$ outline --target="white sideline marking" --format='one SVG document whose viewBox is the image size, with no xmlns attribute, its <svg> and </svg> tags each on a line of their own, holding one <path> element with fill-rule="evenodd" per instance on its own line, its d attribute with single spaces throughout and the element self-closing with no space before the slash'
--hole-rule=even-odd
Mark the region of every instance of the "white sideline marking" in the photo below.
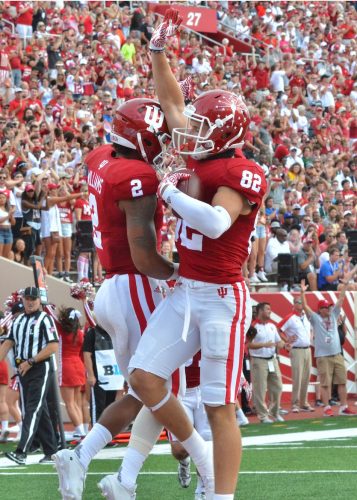
<svg viewBox="0 0 357 500">
<path fill-rule="evenodd" d="M 243 438 L 243 448 L 256 447 L 260 447 L 267 445 L 273 446 L 278 445 L 283 446 L 290 443 L 299 444 L 303 442 L 308 442 L 325 440 L 357 437 L 357 428 L 350 428 L 346 429 L 340 429 L 317 431 L 306 431 L 302 432 L 281 434 L 262 436 L 251 436 Z M 110 448 L 102 450 L 94 459 L 114 459 L 123 458 L 125 451 L 125 446 L 120 448 Z M 153 447 L 152 455 L 167 455 L 171 454 L 171 448 L 169 444 L 158 444 Z M 14 468 L 14 463 L 5 457 L 0 459 L 0 469 L 7 468 Z M 27 458 L 27 465 L 37 464 L 42 456 L 38 454 L 36 455 L 29 455 Z"/>
<path fill-rule="evenodd" d="M 356 474 L 357 470 L 312 470 L 290 471 L 285 471 L 277 470 L 275 471 L 240 471 L 239 475 L 257 475 L 255 474 L 276 475 L 283 474 L 287 475 L 294 474 L 292 475 L 303 474 L 332 474 L 330 473 L 338 474 L 342 473 L 347 474 Z M 162 476 L 173 475 L 177 476 L 177 472 L 164 471 L 156 472 L 150 471 L 152 472 L 141 472 L 139 476 Z M 57 472 L 26 472 L 26 475 L 47 476 L 57 476 Z M 112 471 L 108 472 L 88 472 L 87 475 L 102 476 L 112 474 Z M 3 475 L 24 475 L 24 472 L 0 472 L 0 476 Z M 195 475 L 197 473 L 192 471 L 192 475 Z"/>
</svg>

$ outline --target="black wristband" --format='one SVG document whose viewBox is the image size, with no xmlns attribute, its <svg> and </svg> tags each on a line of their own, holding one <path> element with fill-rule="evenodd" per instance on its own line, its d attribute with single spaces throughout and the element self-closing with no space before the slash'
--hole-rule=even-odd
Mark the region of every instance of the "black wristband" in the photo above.
<svg viewBox="0 0 357 500">
<path fill-rule="evenodd" d="M 165 48 L 161 49 L 149 49 L 151 53 L 161 53 L 165 52 Z"/>
<path fill-rule="evenodd" d="M 36 362 L 34 358 L 29 358 L 27 361 L 28 363 L 31 367 L 36 364 Z"/>
</svg>

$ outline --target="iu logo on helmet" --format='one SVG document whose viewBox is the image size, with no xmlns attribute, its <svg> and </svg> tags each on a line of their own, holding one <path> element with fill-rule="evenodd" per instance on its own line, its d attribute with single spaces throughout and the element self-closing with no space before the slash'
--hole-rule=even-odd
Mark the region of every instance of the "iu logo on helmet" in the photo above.
<svg viewBox="0 0 357 500">
<path fill-rule="evenodd" d="M 164 120 L 164 114 L 161 109 L 155 106 L 146 106 L 146 111 L 144 119 L 146 124 L 148 124 L 148 128 L 147 128 L 150 132 L 157 133 L 158 133 L 160 128 L 162 127 Z"/>
<path fill-rule="evenodd" d="M 217 289 L 218 295 L 223 299 L 227 294 L 227 288 L 223 287 L 221 287 Z"/>
</svg>

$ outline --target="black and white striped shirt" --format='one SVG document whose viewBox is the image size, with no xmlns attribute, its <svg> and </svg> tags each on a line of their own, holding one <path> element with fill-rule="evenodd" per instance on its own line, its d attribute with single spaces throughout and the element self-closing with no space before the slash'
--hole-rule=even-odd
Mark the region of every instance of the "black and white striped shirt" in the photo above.
<svg viewBox="0 0 357 500">
<path fill-rule="evenodd" d="M 34 313 L 29 314 L 23 313 L 16 318 L 11 327 L 10 333 L 7 339 L 14 341 L 14 350 L 15 358 L 26 360 L 34 357 L 51 342 L 58 342 L 58 336 L 55 324 L 52 318 L 46 313 L 41 311 L 37 311 Z"/>
</svg>

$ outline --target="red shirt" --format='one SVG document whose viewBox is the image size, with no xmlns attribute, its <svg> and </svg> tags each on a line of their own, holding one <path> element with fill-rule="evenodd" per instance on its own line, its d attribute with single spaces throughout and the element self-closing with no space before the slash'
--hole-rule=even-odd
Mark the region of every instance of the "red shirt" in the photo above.
<svg viewBox="0 0 357 500">
<path fill-rule="evenodd" d="M 256 68 L 252 70 L 253 75 L 256 80 L 256 88 L 257 90 L 261 89 L 265 89 L 269 87 L 269 71 L 266 69 L 262 69 Z"/>
<path fill-rule="evenodd" d="M 26 100 L 22 99 L 21 106 L 19 109 L 20 101 L 21 100 L 13 99 L 9 104 L 9 112 L 10 116 L 13 115 L 15 110 L 16 110 L 15 115 L 21 122 L 23 119 L 24 112 L 27 107 L 27 105 Z"/>
<path fill-rule="evenodd" d="M 76 200 L 74 207 L 76 209 L 81 209 L 81 219 L 79 220 L 92 220 L 91 212 L 91 208 L 87 199 L 80 198 Z"/>
<path fill-rule="evenodd" d="M 240 157 L 202 161 L 188 160 L 188 167 L 194 171 L 201 181 L 203 192 L 202 201 L 211 204 L 213 197 L 220 186 L 227 186 L 243 195 L 249 201 L 253 204 L 251 213 L 247 215 L 241 215 L 223 235 L 216 239 L 209 238 L 192 228 L 182 219 L 178 218 L 176 230 L 177 238 L 176 244 L 180 258 L 180 275 L 186 278 L 217 284 L 235 283 L 242 280 L 242 267 L 249 253 L 250 238 L 255 226 L 255 220 L 267 187 L 264 174 L 260 166 L 253 162 L 248 160 L 240 152 Z"/>
<path fill-rule="evenodd" d="M 58 204 L 58 206 L 60 217 L 61 223 L 72 223 L 73 221 L 72 205 L 68 202 L 66 202 L 62 204 Z"/>
<path fill-rule="evenodd" d="M 17 19 L 16 20 L 16 24 L 19 24 L 31 26 L 32 25 L 33 13 L 32 2 L 12 2 L 12 4 L 15 4 L 17 12 L 19 12 L 22 8 L 26 7 L 30 7 L 22 14 L 18 15 Z"/>
<path fill-rule="evenodd" d="M 126 200 L 144 196 L 150 196 L 155 194 L 158 186 L 158 181 L 154 169 L 143 161 L 112 157 L 113 149 L 111 145 L 104 145 L 95 149 L 87 155 L 86 162 L 89 172 L 88 178 L 89 198 L 92 212 L 93 230 L 93 238 L 96 246 L 99 259 L 106 272 L 108 278 L 116 274 L 128 274 L 133 273 L 140 274 L 132 261 L 127 235 L 126 220 L 125 213 L 118 209 L 117 203 L 121 200 Z M 155 219 L 156 232 L 159 236 L 162 223 L 162 209 L 157 209 Z"/>
</svg>

